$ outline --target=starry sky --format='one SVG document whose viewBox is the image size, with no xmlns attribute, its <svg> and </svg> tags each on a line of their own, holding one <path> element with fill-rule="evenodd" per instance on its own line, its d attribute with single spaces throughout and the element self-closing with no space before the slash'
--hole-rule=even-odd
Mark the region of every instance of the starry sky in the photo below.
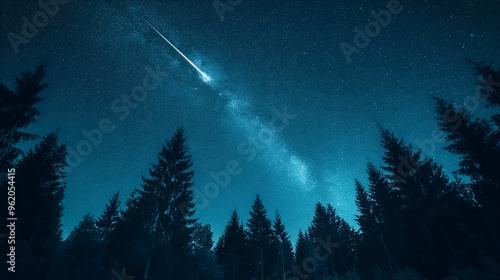
<svg viewBox="0 0 500 280">
<path fill-rule="evenodd" d="M 123 203 L 134 188 L 138 187 L 165 142 L 180 125 L 184 127 L 195 173 L 196 216 L 200 222 L 211 224 L 215 240 L 220 236 L 233 210 L 237 210 L 245 222 L 256 195 L 260 195 L 272 219 L 277 209 L 293 239 L 310 224 L 316 202 L 331 203 L 345 220 L 355 227 L 354 181 L 357 177 L 366 186 L 366 163 L 370 161 L 381 166 L 378 123 L 413 145 L 431 139 L 436 126 L 431 95 L 443 97 L 462 106 L 473 96 L 478 79 L 465 59 L 498 61 L 500 37 L 500 2 L 496 0 L 417 1 L 405 0 L 364 1 L 342 0 L 314 1 L 283 0 L 267 1 L 234 0 L 226 1 L 62 1 L 44 8 L 35 1 L 2 1 L 0 27 L 0 82 L 12 88 L 14 74 L 35 69 L 41 62 L 48 62 L 46 82 L 50 85 L 42 94 L 46 99 L 38 105 L 41 115 L 38 122 L 27 130 L 40 135 L 59 129 L 60 142 L 68 145 L 70 153 L 63 223 L 64 236 L 68 234 L 87 212 L 99 216 L 111 196 L 119 191 Z M 457 158 L 440 149 L 446 144 L 432 141 L 435 149 L 424 154 L 436 158 L 450 175 L 457 165 Z M 373 15 L 389 9 L 400 9 L 375 30 Z M 236 165 L 239 172 L 229 176 L 229 183 L 223 189 L 214 177 Z M 201 74 L 157 33 L 149 26 L 149 22 L 207 76 Z M 364 30 L 367 25 L 372 36 L 368 42 L 356 37 L 356 29 Z M 87 136 L 104 125 L 102 136 L 88 146 Z M 340 46 L 356 47 L 356 38 L 362 46 L 348 56 Z M 28 27 L 22 28 L 37 21 L 36 33 Z M 37 143 L 29 142 L 20 146 L 27 149 Z M 13 33 L 23 40 L 12 43 Z M 477 107 L 474 113 L 481 114 L 484 109 Z"/>
</svg>

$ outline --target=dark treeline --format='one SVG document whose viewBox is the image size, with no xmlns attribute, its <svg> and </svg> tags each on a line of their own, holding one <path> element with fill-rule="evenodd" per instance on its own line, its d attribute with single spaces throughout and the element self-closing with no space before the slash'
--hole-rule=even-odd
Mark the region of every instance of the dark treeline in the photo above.
<svg viewBox="0 0 500 280">
<path fill-rule="evenodd" d="M 290 279 L 500 279 L 500 114 L 476 117 L 470 108 L 458 108 L 448 101 L 434 96 L 437 121 L 443 139 L 447 141 L 446 150 L 460 157 L 459 168 L 450 179 L 440 164 L 384 128 L 380 127 L 383 166 L 367 163 L 367 186 L 355 180 L 358 231 L 342 219 L 331 205 L 316 204 L 310 227 L 300 231 L 296 244 L 292 243 L 279 213 L 268 213 L 262 200 L 257 196 L 250 211 L 250 219 L 241 221 L 237 212 L 229 213 L 227 226 L 218 241 L 214 242 L 210 225 L 200 224 L 193 216 L 195 207 L 192 186 L 194 173 L 183 130 L 179 128 L 162 148 L 148 174 L 142 177 L 142 185 L 133 191 L 122 205 L 118 193 L 111 197 L 102 214 L 98 216 L 87 214 L 63 241 L 61 227 L 65 187 L 66 146 L 58 143 L 57 131 L 41 137 L 24 132 L 25 128 L 34 123 L 39 115 L 36 105 L 43 100 L 39 94 L 44 88 L 45 64 L 33 72 L 27 72 L 15 77 L 16 86 L 14 91 L 0 84 L 0 167 L 2 190 L 9 188 L 7 170 L 15 167 L 16 216 L 21 218 L 16 223 L 15 273 L 2 269 L 2 279 L 113 279 L 120 280 L 143 279 Z M 482 79 L 473 98 L 496 111 L 500 105 L 500 71 L 489 64 L 470 62 Z M 24 141 L 38 139 L 38 144 L 28 151 L 21 151 L 17 145 Z M 7 239 L 2 239 L 1 248 L 4 266 L 9 246 Z M 4 198 L 4 210 L 8 206 Z"/>
</svg>

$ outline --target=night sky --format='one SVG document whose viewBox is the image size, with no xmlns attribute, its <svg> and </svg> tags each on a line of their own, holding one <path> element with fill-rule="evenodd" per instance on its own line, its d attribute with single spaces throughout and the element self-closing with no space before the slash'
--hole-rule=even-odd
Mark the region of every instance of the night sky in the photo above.
<svg viewBox="0 0 500 280">
<path fill-rule="evenodd" d="M 14 74 L 35 69 L 41 62 L 48 62 L 46 81 L 50 86 L 41 93 L 46 99 L 37 106 L 41 112 L 38 123 L 29 127 L 29 131 L 42 135 L 59 128 L 59 142 L 67 144 L 70 150 L 63 228 L 65 237 L 86 213 L 100 215 L 111 196 L 119 191 L 123 203 L 134 188 L 139 187 L 161 147 L 180 125 L 184 127 L 195 173 L 196 216 L 201 223 L 211 223 L 215 241 L 220 236 L 233 210 L 237 210 L 244 222 L 257 193 L 261 196 L 271 219 L 278 209 L 293 239 L 310 224 L 316 202 L 331 203 L 342 217 L 355 227 L 354 181 L 357 177 L 366 186 L 366 164 L 370 161 L 380 166 L 382 151 L 379 142 L 378 123 L 414 145 L 430 139 L 437 127 L 431 94 L 463 105 L 473 93 L 478 81 L 466 59 L 498 61 L 500 38 L 500 1 L 399 1 L 321 1 L 220 1 L 219 13 L 211 1 L 118 1 L 61 1 L 46 19 L 39 12 L 36 20 L 43 25 L 30 39 L 12 46 L 8 33 L 23 36 L 23 16 L 31 23 L 37 12 L 44 11 L 37 1 L 2 1 L 0 29 L 0 82 L 13 89 Z M 365 29 L 367 23 L 375 21 L 372 11 L 387 10 L 389 2 L 396 11 L 380 30 L 369 29 L 373 37 L 355 52 L 345 55 L 340 47 L 348 44 L 355 48 L 355 28 Z M 449 174 L 457 168 L 457 158 L 440 149 L 446 144 L 433 142 L 437 149 L 424 154 L 437 158 Z M 237 162 L 239 174 L 231 176 L 228 186 L 214 189 L 212 174 L 218 174 Z M 100 127 L 105 126 L 102 139 L 89 146 L 85 135 Z M 206 78 L 149 26 L 148 21 L 202 71 Z M 37 141 L 23 144 L 23 148 L 32 147 Z M 473 112 L 481 115 L 482 105 Z M 223 13 L 221 7 L 230 8 Z"/>
</svg>

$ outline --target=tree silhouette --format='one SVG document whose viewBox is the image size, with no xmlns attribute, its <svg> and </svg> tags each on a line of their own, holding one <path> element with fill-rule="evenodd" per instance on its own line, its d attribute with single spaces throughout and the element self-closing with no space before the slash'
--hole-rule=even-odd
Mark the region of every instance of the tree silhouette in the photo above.
<svg viewBox="0 0 500 280">
<path fill-rule="evenodd" d="M 97 279 L 106 274 L 101 265 L 101 258 L 102 248 L 100 240 L 100 234 L 96 225 L 96 221 L 92 215 L 86 214 L 83 218 L 72 231 L 62 245 L 58 253 L 58 268 L 53 269 L 52 279 L 73 279 L 77 280 L 84 279 Z"/>
<path fill-rule="evenodd" d="M 63 170 L 58 169 L 64 167 L 67 153 L 65 145 L 57 145 L 57 133 L 50 133 L 37 145 L 22 158 L 16 167 L 16 216 L 23 218 L 18 220 L 16 228 L 16 239 L 19 255 L 18 268 L 21 273 L 29 273 L 30 278 L 35 276 L 45 279 L 51 266 L 54 254 L 61 240 L 61 221 L 63 213 L 63 203 L 65 184 L 62 180 L 64 176 Z M 53 162 L 61 163 L 58 168 L 54 168 Z"/>
<path fill-rule="evenodd" d="M 193 230 L 191 240 L 191 250 L 193 255 L 194 263 L 193 267 L 195 268 L 192 273 L 194 279 L 219 279 L 222 275 L 222 270 L 217 264 L 217 258 L 214 251 L 212 249 L 214 243 L 212 238 L 213 236 L 210 225 L 203 225 L 199 223 L 195 223 L 193 226 Z"/>
<path fill-rule="evenodd" d="M 287 233 L 284 225 L 282 222 L 281 217 L 277 210 L 273 226 L 274 234 L 277 239 L 277 244 L 279 252 L 279 256 L 278 261 L 275 268 L 273 269 L 274 277 L 278 277 L 281 275 L 286 274 L 286 270 L 294 263 L 293 246 L 290 240 L 289 234 Z"/>
<path fill-rule="evenodd" d="M 42 90 L 48 86 L 44 81 L 46 64 L 42 64 L 33 72 L 24 72 L 19 76 L 15 75 L 15 82 L 16 88 L 14 92 L 3 85 L 0 83 L 0 173 L 3 175 L 7 168 L 12 168 L 11 163 L 21 154 L 21 150 L 15 145 L 22 141 L 37 139 L 36 135 L 21 131 L 24 128 L 37 121 L 36 118 L 40 114 L 35 105 L 43 100 L 39 95 Z"/>
<path fill-rule="evenodd" d="M 471 189 L 473 193 L 473 202 L 477 202 L 477 218 L 467 218 L 468 223 L 475 237 L 475 247 L 490 253 L 495 261 L 500 261 L 500 242 L 497 237 L 500 233 L 500 223 L 498 219 L 500 212 L 500 172 L 500 163 L 498 159 L 500 155 L 500 113 L 492 114 L 489 118 L 475 117 L 465 108 L 459 109 L 449 102 L 437 97 L 433 97 L 435 104 L 439 129 L 445 133 L 448 144 L 444 149 L 460 157 L 459 168 L 454 174 L 464 176 L 471 182 L 464 184 L 459 184 L 467 189 Z M 497 109 L 500 104 L 500 93 L 499 89 L 500 71 L 492 68 L 492 64 L 477 63 L 470 61 L 473 65 L 476 72 L 482 79 L 479 84 L 479 97 L 487 101 L 486 107 Z"/>
<path fill-rule="evenodd" d="M 460 156 L 459 170 L 456 173 L 460 175 L 468 176 L 472 182 L 472 187 L 479 203 L 494 215 L 498 216 L 500 208 L 498 203 L 500 196 L 500 191 L 498 191 L 500 186 L 500 163 L 497 158 L 500 158 L 500 150 L 498 134 L 498 128 L 489 120 L 478 118 L 474 120 L 470 113 L 463 109 L 459 111 L 450 103 L 442 99 L 435 97 L 438 122 L 439 128 L 446 133 L 446 138 L 449 143 L 445 150 Z"/>
<path fill-rule="evenodd" d="M 295 247 L 295 263 L 300 265 L 307 257 L 308 256 L 307 247 L 306 242 L 307 244 L 306 238 L 302 231 L 303 230 L 299 230 L 298 236 Z"/>
<path fill-rule="evenodd" d="M 355 201 L 359 214 L 356 217 L 356 221 L 360 228 L 358 250 L 357 266 L 362 275 L 368 276 L 372 266 L 384 266 L 385 255 L 383 245 L 378 237 L 379 225 L 374 214 L 374 202 L 365 188 L 357 179 L 355 185 L 356 194 Z M 379 172 L 380 177 L 375 181 L 384 180 Z M 379 188 L 373 187 L 374 191 Z M 372 165 L 373 168 L 376 168 Z"/>
<path fill-rule="evenodd" d="M 493 63 L 491 62 L 487 64 L 483 62 L 477 62 L 470 60 L 469 62 L 473 67 L 475 71 L 482 79 L 479 83 L 481 87 L 479 93 L 480 91 L 480 97 L 488 102 L 485 107 L 500 107 L 500 69 L 493 69 Z M 494 120 L 498 120 L 498 114 L 494 115 Z"/>
<path fill-rule="evenodd" d="M 122 262 L 133 263 L 132 256 L 136 254 L 144 256 L 145 263 L 135 263 L 133 273 L 144 275 L 145 279 L 153 279 L 162 275 L 168 275 L 176 280 L 185 277 L 190 273 L 188 264 L 191 257 L 190 246 L 191 235 L 193 230 L 192 225 L 196 220 L 185 217 L 178 205 L 183 205 L 189 209 L 194 208 L 192 189 L 194 172 L 190 170 L 192 163 L 185 141 L 183 128 L 179 128 L 171 139 L 163 146 L 158 156 L 158 163 L 152 165 L 149 171 L 149 178 L 143 177 L 143 183 L 141 188 L 134 191 L 126 203 L 127 209 L 123 212 L 122 217 L 117 224 L 116 234 L 112 234 L 110 247 L 115 254 L 123 256 Z"/>
<path fill-rule="evenodd" d="M 222 235 L 217 243 L 215 250 L 218 259 L 218 263 L 223 267 L 223 278 L 226 280 L 249 279 L 249 272 L 248 255 L 249 251 L 247 245 L 247 240 L 245 235 L 245 231 L 242 224 L 241 224 L 236 210 L 234 210 L 228 223 Z"/>
<path fill-rule="evenodd" d="M 113 250 L 111 243 L 112 239 L 112 235 L 115 231 L 117 227 L 118 223 L 120 219 L 120 213 L 119 208 L 121 203 L 119 200 L 119 192 L 114 194 L 105 207 L 103 214 L 97 219 L 96 224 L 97 229 L 99 234 L 98 237 L 101 242 L 103 247 L 102 256 L 102 266 L 107 270 L 113 269 L 113 265 L 115 257 L 112 252 Z"/>
<path fill-rule="evenodd" d="M 109 204 L 105 206 L 105 209 L 103 213 L 96 222 L 96 225 L 99 231 L 100 239 L 105 242 L 108 242 L 111 232 L 115 230 L 119 217 L 119 208 L 121 203 L 119 200 L 119 192 L 114 194 L 112 198 L 109 200 Z"/>
<path fill-rule="evenodd" d="M 271 221 L 267 217 L 267 212 L 258 194 L 250 212 L 250 217 L 247 223 L 248 241 L 252 254 L 251 267 L 252 265 L 252 274 L 254 277 L 259 276 L 258 279 L 264 279 L 267 277 L 271 277 L 271 269 L 276 266 L 277 258 L 277 252 L 276 247 L 277 243 L 276 238 L 273 234 L 272 225 Z"/>
<path fill-rule="evenodd" d="M 314 246 L 324 247 L 327 243 L 329 254 L 329 258 L 327 261 L 327 270 L 329 275 L 333 276 L 337 273 L 345 273 L 353 266 L 356 257 L 357 243 L 357 235 L 354 229 L 347 224 L 347 222 L 337 215 L 335 210 L 331 205 L 323 206 L 319 201 L 316 205 L 314 216 L 309 230 L 310 238 L 315 241 Z M 314 248 L 309 249 L 313 250 Z"/>
</svg>

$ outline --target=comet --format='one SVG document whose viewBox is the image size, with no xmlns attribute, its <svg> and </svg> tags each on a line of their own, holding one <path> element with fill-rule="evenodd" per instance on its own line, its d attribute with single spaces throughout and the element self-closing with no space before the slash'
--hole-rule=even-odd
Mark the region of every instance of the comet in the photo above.
<svg viewBox="0 0 500 280">
<path fill-rule="evenodd" d="M 152 25 L 146 20 L 146 23 L 159 35 L 171 46 L 186 60 L 200 73 L 202 77 L 205 82 L 210 82 L 211 80 L 210 76 L 209 76 L 198 68 L 192 61 L 188 58 L 178 49 L 164 36 Z"/>
</svg>

